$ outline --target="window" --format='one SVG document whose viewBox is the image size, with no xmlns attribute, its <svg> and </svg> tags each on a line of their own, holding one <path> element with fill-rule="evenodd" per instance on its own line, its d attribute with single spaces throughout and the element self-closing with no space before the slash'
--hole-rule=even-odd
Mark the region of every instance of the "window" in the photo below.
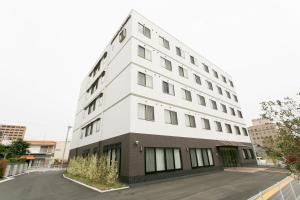
<svg viewBox="0 0 300 200">
<path fill-rule="evenodd" d="M 219 78 L 218 72 L 214 70 L 213 69 L 213 73 L 215 77 L 215 78 Z"/>
<path fill-rule="evenodd" d="M 188 101 L 192 101 L 192 99 L 191 92 L 187 90 L 182 88 L 182 93 L 183 99 L 187 100 Z"/>
<path fill-rule="evenodd" d="M 255 157 L 254 153 L 252 149 L 248 149 L 249 153 L 250 153 L 251 159 L 254 159 Z"/>
<path fill-rule="evenodd" d="M 138 118 L 141 119 L 149 121 L 154 121 L 154 107 L 152 106 L 147 105 L 143 104 L 140 104 L 139 102 L 138 107 Z"/>
<path fill-rule="evenodd" d="M 211 128 L 210 127 L 210 123 L 208 119 L 202 118 L 202 127 L 203 129 L 210 130 Z"/>
<path fill-rule="evenodd" d="M 178 66 L 179 75 L 183 77 L 188 78 L 188 74 L 187 70 L 183 68 L 180 66 Z"/>
<path fill-rule="evenodd" d="M 219 86 L 217 86 L 218 92 L 220 95 L 223 95 L 223 92 L 221 87 Z"/>
<path fill-rule="evenodd" d="M 248 136 L 248 133 L 246 128 L 242 128 L 243 134 L 246 136 Z"/>
<path fill-rule="evenodd" d="M 227 109 L 226 105 L 222 104 L 221 103 L 222 111 L 222 112 L 227 113 Z"/>
<path fill-rule="evenodd" d="M 144 24 L 138 23 L 138 31 L 144 35 L 145 36 L 149 38 L 150 40 L 151 36 L 151 32 L 150 29 L 143 25 Z"/>
<path fill-rule="evenodd" d="M 196 63 L 196 61 L 194 57 L 192 56 L 190 56 L 190 62 L 195 65 Z"/>
<path fill-rule="evenodd" d="M 153 79 L 152 77 L 141 72 L 138 72 L 138 84 L 146 87 L 152 88 L 153 86 Z"/>
<path fill-rule="evenodd" d="M 126 29 L 123 29 L 119 34 L 119 41 L 120 43 L 125 39 L 126 35 Z"/>
<path fill-rule="evenodd" d="M 138 56 L 147 60 L 151 61 L 152 57 L 151 59 L 152 55 L 151 57 L 151 51 L 147 49 L 146 49 L 143 47 L 139 45 L 138 48 Z"/>
<path fill-rule="evenodd" d="M 209 68 L 206 64 L 202 63 L 203 66 L 205 71 L 208 73 L 209 73 Z"/>
<path fill-rule="evenodd" d="M 230 79 L 229 82 L 232 88 L 233 86 L 234 88 L 234 85 L 232 81 Z"/>
<path fill-rule="evenodd" d="M 98 87 L 99 78 L 97 78 L 92 84 L 87 91 L 88 94 L 89 92 L 91 96 L 97 89 Z"/>
<path fill-rule="evenodd" d="M 197 95 L 198 99 L 198 103 L 203 106 L 207 106 L 206 105 L 205 97 L 200 95 Z"/>
<path fill-rule="evenodd" d="M 222 126 L 220 122 L 216 121 L 215 120 L 216 127 L 216 131 L 222 132 L 223 130 L 222 131 Z"/>
<path fill-rule="evenodd" d="M 195 74 L 194 73 L 195 82 L 199 85 L 201 85 L 201 80 L 199 76 Z"/>
<path fill-rule="evenodd" d="M 249 159 L 249 157 L 247 149 L 242 149 L 243 151 L 243 155 L 244 159 Z"/>
<path fill-rule="evenodd" d="M 172 71 L 172 66 L 171 61 L 166 59 L 166 58 L 161 57 L 161 63 L 162 67 L 166 68 L 167 70 Z"/>
<path fill-rule="evenodd" d="M 185 114 L 185 118 L 186 126 L 189 127 L 195 128 L 196 127 L 195 118 L 195 117 L 191 115 Z"/>
<path fill-rule="evenodd" d="M 177 47 L 176 48 L 176 54 L 179 56 L 184 58 L 185 56 L 184 57 L 184 52 L 181 48 Z"/>
<path fill-rule="evenodd" d="M 180 149 L 178 148 L 161 148 L 145 147 L 145 170 L 146 174 L 148 173 L 152 173 L 162 171 L 169 171 L 178 170 L 182 169 L 181 160 L 181 156 Z"/>
<path fill-rule="evenodd" d="M 164 149 L 162 148 L 156 148 L 156 170 L 159 171 L 164 171 L 166 170 L 165 166 L 166 162 L 165 164 L 165 158 Z"/>
<path fill-rule="evenodd" d="M 165 118 L 165 123 L 169 124 L 176 125 L 178 124 L 177 113 L 174 111 L 166 110 L 166 108 L 164 112 Z"/>
<path fill-rule="evenodd" d="M 156 169 L 155 162 L 155 148 L 145 148 L 145 154 L 146 170 L 145 168 L 146 173 L 149 172 L 147 173 L 151 172 L 155 172 L 155 167 Z"/>
<path fill-rule="evenodd" d="M 206 81 L 207 83 L 207 85 L 208 89 L 213 90 L 213 86 L 211 82 L 210 81 Z"/>
<path fill-rule="evenodd" d="M 85 109 L 86 112 L 87 110 L 88 115 L 91 113 L 96 110 L 96 106 L 97 98 L 91 102 Z"/>
<path fill-rule="evenodd" d="M 97 125 L 100 121 L 100 119 L 96 119 L 96 120 L 90 123 L 83 128 L 82 129 L 83 134 L 84 132 L 85 137 L 86 137 L 93 134 L 95 131 L 98 132 L 97 129 Z"/>
<path fill-rule="evenodd" d="M 174 96 L 175 95 L 174 86 L 174 85 L 164 81 L 162 81 L 162 85 L 163 93 L 170 94 L 168 95 L 173 95 Z"/>
<path fill-rule="evenodd" d="M 228 133 L 232 133 L 232 129 L 230 124 L 225 124 L 227 134 Z"/>
<path fill-rule="evenodd" d="M 160 45 L 164 47 L 169 50 L 170 50 L 170 48 L 169 41 L 167 40 L 163 37 L 159 36 L 159 41 Z"/>
<path fill-rule="evenodd" d="M 237 109 L 237 113 L 238 117 L 243 118 L 242 112 L 238 110 Z"/>
<path fill-rule="evenodd" d="M 236 95 L 233 95 L 235 101 L 238 102 L 238 99 Z"/>
<path fill-rule="evenodd" d="M 230 92 L 226 91 L 226 94 L 229 99 L 231 99 L 231 96 Z"/>
<path fill-rule="evenodd" d="M 241 135 L 240 128 L 238 126 L 234 126 L 236 134 L 239 135 Z"/>
<path fill-rule="evenodd" d="M 224 83 L 227 83 L 227 81 L 226 77 L 222 75 L 222 79 Z"/>
<path fill-rule="evenodd" d="M 236 115 L 235 112 L 234 108 L 230 107 L 231 115 L 235 116 Z"/>
<path fill-rule="evenodd" d="M 208 148 L 190 148 L 189 151 L 190 152 L 191 164 L 192 168 L 196 168 L 206 166 L 213 166 L 214 164 L 213 156 L 212 153 L 212 149 Z"/>
<path fill-rule="evenodd" d="M 210 100 L 212 108 L 212 109 L 217 110 L 217 105 L 216 101 L 212 100 Z"/>
</svg>

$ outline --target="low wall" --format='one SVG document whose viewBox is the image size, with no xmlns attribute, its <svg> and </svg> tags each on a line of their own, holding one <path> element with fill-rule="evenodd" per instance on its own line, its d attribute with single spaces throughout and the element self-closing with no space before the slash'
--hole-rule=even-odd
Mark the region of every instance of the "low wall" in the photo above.
<svg viewBox="0 0 300 200">
<path fill-rule="evenodd" d="M 27 168 L 28 168 L 28 164 L 26 163 L 9 163 L 6 168 L 4 175 L 4 177 L 7 177 L 16 175 L 26 172 Z"/>
</svg>

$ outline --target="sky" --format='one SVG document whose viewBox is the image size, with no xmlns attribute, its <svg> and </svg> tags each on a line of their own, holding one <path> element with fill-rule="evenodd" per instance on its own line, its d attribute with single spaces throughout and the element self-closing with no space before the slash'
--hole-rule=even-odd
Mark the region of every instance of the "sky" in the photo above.
<svg viewBox="0 0 300 200">
<path fill-rule="evenodd" d="M 11 0 L 7 1 L 1 0 L 0 5 L 0 124 L 10 124 L 25 125 L 27 129 L 25 139 L 47 139 L 62 140 L 66 137 L 67 125 L 73 125 L 80 84 L 87 72 L 92 68 L 100 54 L 112 38 L 132 8 L 133 8 L 227 72 L 232 75 L 245 119 L 249 126 L 252 118 L 258 118 L 261 112 L 259 103 L 266 100 L 280 99 L 286 96 L 293 96 L 300 91 L 300 1 L 254 0 L 249 1 L 237 0 L 228 0 L 224 1 L 208 0 L 165 1 L 159 0 L 146 1 L 138 0 L 118 1 L 112 0 L 108 1 L 92 0 L 81 1 L 71 0 L 32 0 L 20 1 Z"/>
</svg>

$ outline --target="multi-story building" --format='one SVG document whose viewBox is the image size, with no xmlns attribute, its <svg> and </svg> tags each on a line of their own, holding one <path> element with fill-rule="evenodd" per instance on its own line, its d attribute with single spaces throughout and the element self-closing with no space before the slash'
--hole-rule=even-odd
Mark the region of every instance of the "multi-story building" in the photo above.
<svg viewBox="0 0 300 200">
<path fill-rule="evenodd" d="M 54 162 L 54 154 L 56 146 L 56 142 L 55 141 L 41 140 L 32 140 L 28 141 L 25 141 L 29 143 L 28 154 L 29 155 L 31 156 L 30 166 L 33 167 L 50 167 Z"/>
<path fill-rule="evenodd" d="M 267 119 L 263 119 L 261 118 L 259 119 L 253 119 L 252 122 L 252 126 L 251 126 L 248 128 L 249 134 L 253 144 L 260 147 L 265 147 L 265 143 L 267 139 L 273 138 L 274 139 L 278 134 L 278 129 L 276 124 Z"/>
<path fill-rule="evenodd" d="M 177 39 L 135 11 L 131 11 L 129 15 L 103 52 L 93 68 L 88 73 L 81 86 L 70 152 L 70 157 L 105 153 L 112 160 L 118 161 L 121 178 L 129 183 L 159 178 L 211 170 L 234 166 L 242 166 L 256 163 L 238 99 L 231 76 Z"/>
<path fill-rule="evenodd" d="M 26 128 L 25 126 L 13 125 L 2 125 L 4 124 L 0 125 L 0 143 L 4 142 L 5 143 L 11 143 L 11 141 L 18 139 L 24 139 L 25 131 L 26 133 Z"/>
</svg>

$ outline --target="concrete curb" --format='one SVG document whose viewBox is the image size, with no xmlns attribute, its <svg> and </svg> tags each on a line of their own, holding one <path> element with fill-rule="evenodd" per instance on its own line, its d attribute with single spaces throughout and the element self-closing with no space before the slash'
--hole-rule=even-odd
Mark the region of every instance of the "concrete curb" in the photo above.
<svg viewBox="0 0 300 200">
<path fill-rule="evenodd" d="M 4 180 L 1 180 L 0 183 L 6 182 L 14 179 L 13 177 L 5 177 Z"/>
<path fill-rule="evenodd" d="M 92 186 L 90 186 L 81 182 L 68 177 L 63 174 L 63 176 L 64 178 L 76 183 L 91 189 L 98 192 L 103 193 L 108 192 L 122 190 L 127 189 L 130 187 L 128 186 L 123 187 L 119 188 L 106 190 L 101 190 Z"/>
</svg>

